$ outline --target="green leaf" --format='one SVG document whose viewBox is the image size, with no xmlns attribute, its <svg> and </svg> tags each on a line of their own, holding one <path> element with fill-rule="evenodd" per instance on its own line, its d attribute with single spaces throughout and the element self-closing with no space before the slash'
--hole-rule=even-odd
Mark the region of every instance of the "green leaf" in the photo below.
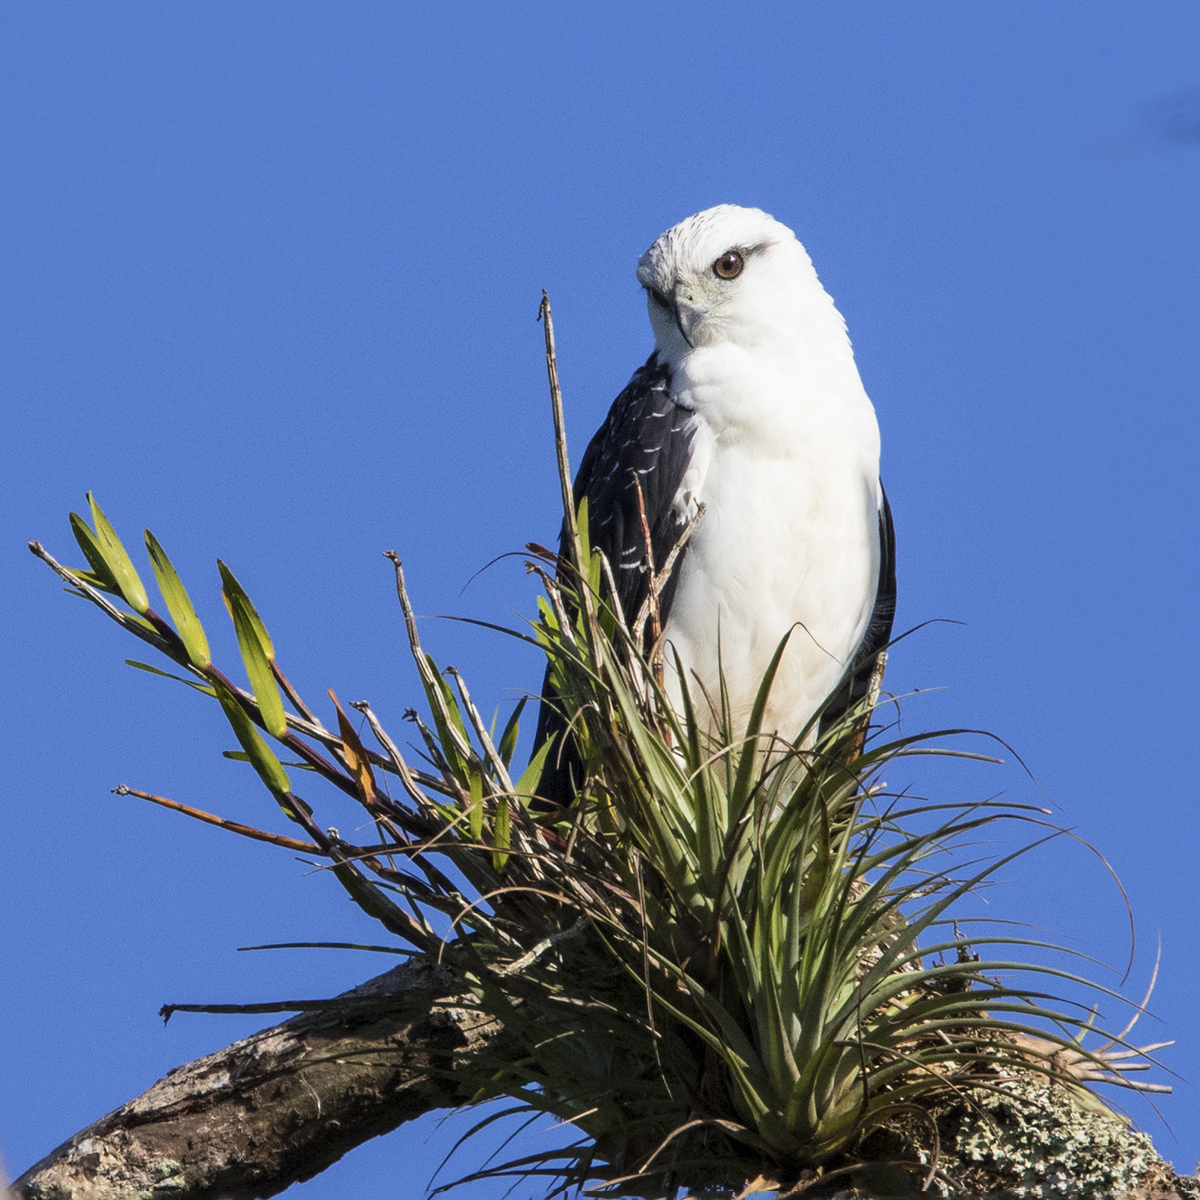
<svg viewBox="0 0 1200 1200">
<path fill-rule="evenodd" d="M 522 697 L 516 706 L 505 727 L 499 743 L 498 752 L 506 768 L 510 765 L 517 743 L 519 732 L 519 721 L 527 701 L 528 697 Z"/>
<path fill-rule="evenodd" d="M 544 645 L 548 645 L 546 631 L 557 632 L 558 626 L 558 618 L 552 606 L 545 597 L 539 595 L 536 600 L 542 624 L 534 627 L 540 642 Z M 541 628 L 543 623 L 545 628 Z"/>
<path fill-rule="evenodd" d="M 496 808 L 494 824 L 494 842 L 497 852 L 492 855 L 493 868 L 498 872 L 502 872 L 510 856 L 502 852 L 509 849 L 511 845 L 511 832 L 510 815 L 507 795 L 499 794 L 496 798 Z"/>
<path fill-rule="evenodd" d="M 238 952 L 295 948 L 330 948 L 377 952 L 395 955 L 409 956 L 415 952 L 410 949 L 370 944 L 335 942 L 291 942 L 237 947 Z"/>
<path fill-rule="evenodd" d="M 122 594 L 119 584 L 107 564 L 95 534 L 83 518 L 72 511 L 69 518 L 73 533 L 92 570 L 90 576 L 82 572 L 76 572 L 98 589 L 120 596 Z"/>
<path fill-rule="evenodd" d="M 238 701 L 224 686 L 217 685 L 216 689 L 218 698 L 234 733 L 259 777 L 280 803 L 286 813 L 293 820 L 297 819 L 288 801 L 290 790 L 290 781 L 281 763 L 267 745 Z"/>
<path fill-rule="evenodd" d="M 515 785 L 515 791 L 523 800 L 536 793 L 537 787 L 540 783 L 543 770 L 548 755 L 558 739 L 550 737 L 538 750 L 530 760 L 525 770 Z"/>
<path fill-rule="evenodd" d="M 316 773 L 319 769 L 311 764 L 296 760 L 281 760 L 281 764 L 286 767 L 304 770 Z M 223 751 L 222 756 L 230 760 L 249 763 L 251 761 L 248 755 L 243 751 Z"/>
<path fill-rule="evenodd" d="M 588 499 L 585 495 L 580 501 L 577 518 L 582 556 L 582 581 L 594 596 L 599 596 L 602 567 L 599 552 L 592 549 L 590 542 L 590 532 Z"/>
<path fill-rule="evenodd" d="M 259 634 L 261 623 L 241 588 L 227 589 L 225 593 L 246 672 L 265 727 L 275 738 L 284 738 L 288 729 L 281 695 L 264 644 L 265 629 Z M 222 569 L 222 577 L 228 574 Z"/>
<path fill-rule="evenodd" d="M 421 949 L 428 949 L 428 940 L 425 928 L 391 901 L 384 893 L 380 886 L 364 878 L 335 846 L 330 850 L 334 861 L 333 872 L 354 901 L 366 913 L 379 921 L 389 930 Z"/>
<path fill-rule="evenodd" d="M 144 532 L 145 542 L 157 582 L 177 631 L 192 664 L 203 671 L 211 665 L 209 646 L 201 624 L 183 584 L 162 547 L 148 528 Z"/>
<path fill-rule="evenodd" d="M 581 548 L 586 559 L 591 556 L 590 537 L 589 500 L 585 494 L 580 500 L 577 509 L 577 522 Z"/>
<path fill-rule="evenodd" d="M 445 703 L 445 708 L 458 732 L 469 742 L 469 736 L 456 700 L 448 682 L 443 678 L 432 656 L 426 653 L 425 657 L 431 673 L 437 684 Z M 436 713 L 439 708 L 430 697 L 431 706 Z"/>
<path fill-rule="evenodd" d="M 158 676 L 171 679 L 185 684 L 207 695 L 215 696 L 216 692 L 212 686 L 182 677 L 141 662 L 137 660 L 126 659 L 124 663 L 132 667 Z"/>
<path fill-rule="evenodd" d="M 275 659 L 275 653 L 272 641 L 263 622 L 242 586 L 224 562 L 218 559 L 217 563 L 221 577 L 223 590 L 228 602 L 235 594 L 241 597 L 256 635 L 260 641 L 266 658 L 273 663 Z"/>
<path fill-rule="evenodd" d="M 746 728 L 746 741 L 741 753 L 733 796 L 734 804 L 740 803 L 750 790 L 752 776 L 760 755 L 761 744 L 758 738 L 771 689 L 780 663 L 793 631 L 793 626 L 783 637 L 777 647 L 758 688 Z"/>
<path fill-rule="evenodd" d="M 470 769 L 470 783 L 468 821 L 471 836 L 474 841 L 478 842 L 482 839 L 483 825 L 483 780 L 481 772 L 476 769 Z"/>
<path fill-rule="evenodd" d="M 108 587 L 106 579 L 93 572 L 80 569 L 70 569 L 74 579 L 81 583 L 86 584 L 99 591 L 120 595 L 119 591 Z M 87 599 L 92 598 L 82 591 L 76 591 L 75 594 L 80 595 Z"/>
<path fill-rule="evenodd" d="M 149 608 L 148 598 L 143 584 L 129 556 L 105 515 L 94 499 L 92 493 L 88 491 L 87 495 L 95 529 L 95 545 L 120 594 L 136 613 L 145 614 Z"/>
<path fill-rule="evenodd" d="M 428 671 L 421 676 L 436 731 L 440 750 L 449 769 L 461 785 L 469 788 L 473 785 L 469 777 L 473 768 L 469 759 L 470 740 L 459 709 L 448 683 L 441 676 L 436 663 L 430 654 L 423 655 Z M 460 743 L 466 749 L 466 755 L 459 750 Z"/>
</svg>

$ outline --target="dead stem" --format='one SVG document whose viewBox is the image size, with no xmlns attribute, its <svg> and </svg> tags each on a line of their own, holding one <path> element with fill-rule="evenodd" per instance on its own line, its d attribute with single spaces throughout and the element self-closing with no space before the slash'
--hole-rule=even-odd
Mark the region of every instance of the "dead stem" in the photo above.
<svg viewBox="0 0 1200 1200">
<path fill-rule="evenodd" d="M 394 564 L 397 593 L 404 617 L 410 649 L 430 701 L 444 724 L 456 752 L 468 762 L 478 761 L 478 756 L 459 731 L 446 703 L 441 682 L 434 673 L 422 648 L 417 630 L 415 614 L 407 592 L 401 560 L 395 551 L 385 551 L 384 556 Z"/>
<path fill-rule="evenodd" d="M 706 504 L 700 503 L 665 560 L 657 578 L 657 590 L 652 601 L 651 594 L 647 594 L 640 607 L 632 628 L 635 641 L 640 641 L 641 635 L 649 615 L 652 603 L 657 604 L 658 597 L 670 578 L 679 559 L 686 547 L 696 527 L 706 512 Z"/>
<path fill-rule="evenodd" d="M 507 769 L 495 747 L 485 724 L 472 700 L 466 684 L 458 670 L 452 666 L 447 666 L 445 670 L 455 681 L 472 726 L 501 785 L 506 792 L 513 793 L 515 789 Z"/>
<path fill-rule="evenodd" d="M 151 793 L 122 785 L 111 790 L 117 795 L 131 795 L 184 814 L 198 820 L 246 837 L 296 851 L 313 854 L 325 854 L 324 850 L 314 843 L 302 841 L 264 831 L 232 821 L 182 803 Z"/>
<path fill-rule="evenodd" d="M 546 363 L 552 406 L 558 471 L 567 537 L 567 547 L 577 570 L 586 578 L 586 566 L 583 562 L 568 454 L 562 398 L 557 365 L 553 321 L 548 293 L 543 290 L 538 317 L 544 327 Z"/>
<path fill-rule="evenodd" d="M 643 492 L 639 478 L 634 471 L 633 478 L 641 530 L 644 544 L 651 632 L 651 644 L 649 663 L 655 679 L 660 689 L 663 685 L 663 668 L 661 644 L 663 630 L 659 600 L 658 578 L 655 568 L 651 533 L 647 518 Z"/>
</svg>

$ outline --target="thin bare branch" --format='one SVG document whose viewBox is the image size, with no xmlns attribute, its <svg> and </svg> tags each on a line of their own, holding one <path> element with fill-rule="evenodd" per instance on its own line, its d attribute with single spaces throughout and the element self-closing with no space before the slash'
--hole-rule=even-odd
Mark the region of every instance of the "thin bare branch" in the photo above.
<svg viewBox="0 0 1200 1200">
<path fill-rule="evenodd" d="M 485 724 L 472 700 L 466 684 L 457 668 L 448 665 L 445 670 L 455 681 L 472 726 L 501 785 L 506 792 L 513 793 L 515 789 L 506 767 L 495 747 Z"/>
<path fill-rule="evenodd" d="M 367 721 L 375 737 L 384 748 L 395 772 L 410 797 L 422 812 L 427 812 L 431 806 L 429 798 L 422 792 L 418 782 L 418 773 L 411 769 L 371 708 L 367 701 L 350 702 L 350 706 L 361 713 Z"/>
<path fill-rule="evenodd" d="M 198 820 L 246 837 L 303 853 L 322 855 L 326 852 L 317 844 L 294 839 L 264 831 L 229 820 L 167 798 L 123 785 L 112 789 L 115 795 L 131 795 L 184 814 Z"/>
<path fill-rule="evenodd" d="M 583 563 L 567 444 L 562 398 L 557 365 L 553 320 L 548 293 L 543 290 L 538 316 L 544 328 L 546 364 L 551 398 L 557 463 L 568 549 L 575 567 L 585 577 L 587 565 Z"/>
<path fill-rule="evenodd" d="M 305 703 L 275 660 L 271 658 L 270 665 L 275 679 L 299 714 L 316 729 L 324 730 L 324 726 L 309 707 Z"/>
<path fill-rule="evenodd" d="M 478 756 L 459 731 L 446 703 L 441 687 L 441 682 L 434 673 L 422 648 L 417 630 L 415 614 L 408 595 L 401 561 L 396 551 L 386 551 L 383 556 L 390 560 L 394 567 L 397 593 L 404 617 L 411 653 L 430 698 L 430 702 L 437 711 L 448 732 L 450 740 L 458 754 L 468 762 L 478 762 Z"/>
<path fill-rule="evenodd" d="M 640 525 L 643 538 L 647 579 L 647 596 L 651 629 L 651 646 L 649 661 L 655 680 L 661 689 L 663 683 L 663 667 L 661 645 L 663 630 L 659 600 L 658 576 L 655 567 L 652 541 L 640 479 L 634 471 L 633 476 Z M 634 630 L 636 645 L 641 649 L 641 628 Z"/>
<path fill-rule="evenodd" d="M 653 602 L 649 593 L 644 599 L 635 618 L 632 628 L 635 640 L 640 642 L 641 635 L 649 615 L 652 603 L 657 603 L 657 598 L 670 578 L 681 555 L 685 549 L 696 527 L 705 514 L 706 507 L 705 503 L 700 503 L 672 548 L 658 573 L 657 582 L 657 593 Z"/>
</svg>

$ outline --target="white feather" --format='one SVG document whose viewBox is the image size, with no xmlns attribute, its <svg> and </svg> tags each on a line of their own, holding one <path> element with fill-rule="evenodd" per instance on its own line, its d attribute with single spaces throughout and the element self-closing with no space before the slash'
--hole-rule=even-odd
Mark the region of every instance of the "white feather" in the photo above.
<svg viewBox="0 0 1200 1200">
<path fill-rule="evenodd" d="M 795 628 L 773 691 L 764 727 L 794 739 L 842 678 L 864 635 L 874 602 L 879 575 L 879 434 L 875 414 L 859 377 L 844 324 L 794 233 L 759 210 L 721 206 L 690 218 L 660 237 L 638 264 L 641 283 L 687 308 L 688 342 L 671 312 L 651 298 L 650 309 L 660 356 L 672 367 L 672 397 L 694 410 L 694 450 L 675 504 L 687 514 L 703 501 L 708 511 L 693 533 L 666 629 L 690 676 L 694 670 L 714 697 L 722 664 L 736 724 L 744 723 L 771 656 L 788 630 Z M 713 270 L 714 261 L 733 248 L 744 254 L 745 268 L 735 280 L 720 279 Z"/>
</svg>

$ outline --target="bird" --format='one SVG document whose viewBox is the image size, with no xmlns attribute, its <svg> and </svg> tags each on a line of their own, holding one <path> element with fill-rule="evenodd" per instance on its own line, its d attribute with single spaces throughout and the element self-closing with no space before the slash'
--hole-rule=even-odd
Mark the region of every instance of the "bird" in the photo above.
<svg viewBox="0 0 1200 1200">
<path fill-rule="evenodd" d="M 880 437 L 876 414 L 860 378 L 845 323 L 792 230 L 760 209 L 723 204 L 688 217 L 658 237 L 638 262 L 637 279 L 644 291 L 656 347 L 619 395 L 584 453 L 574 483 L 575 505 L 587 497 L 589 542 L 609 560 L 622 610 L 632 620 L 648 592 L 647 540 L 656 570 L 687 535 L 659 601 L 662 639 L 677 653 L 691 690 L 696 680 L 717 697 L 723 672 L 734 729 L 744 729 L 764 674 L 782 639 L 791 632 L 760 728 L 796 740 L 821 710 L 824 728 L 865 695 L 878 657 L 890 639 L 896 600 L 895 538 L 891 512 L 879 473 Z M 553 804 L 568 804 L 580 782 L 578 758 L 562 743 L 546 760 L 537 794 Z M 546 675 L 534 751 L 565 728 Z M 683 685 L 672 670 L 665 687 L 678 703 Z"/>
</svg>

